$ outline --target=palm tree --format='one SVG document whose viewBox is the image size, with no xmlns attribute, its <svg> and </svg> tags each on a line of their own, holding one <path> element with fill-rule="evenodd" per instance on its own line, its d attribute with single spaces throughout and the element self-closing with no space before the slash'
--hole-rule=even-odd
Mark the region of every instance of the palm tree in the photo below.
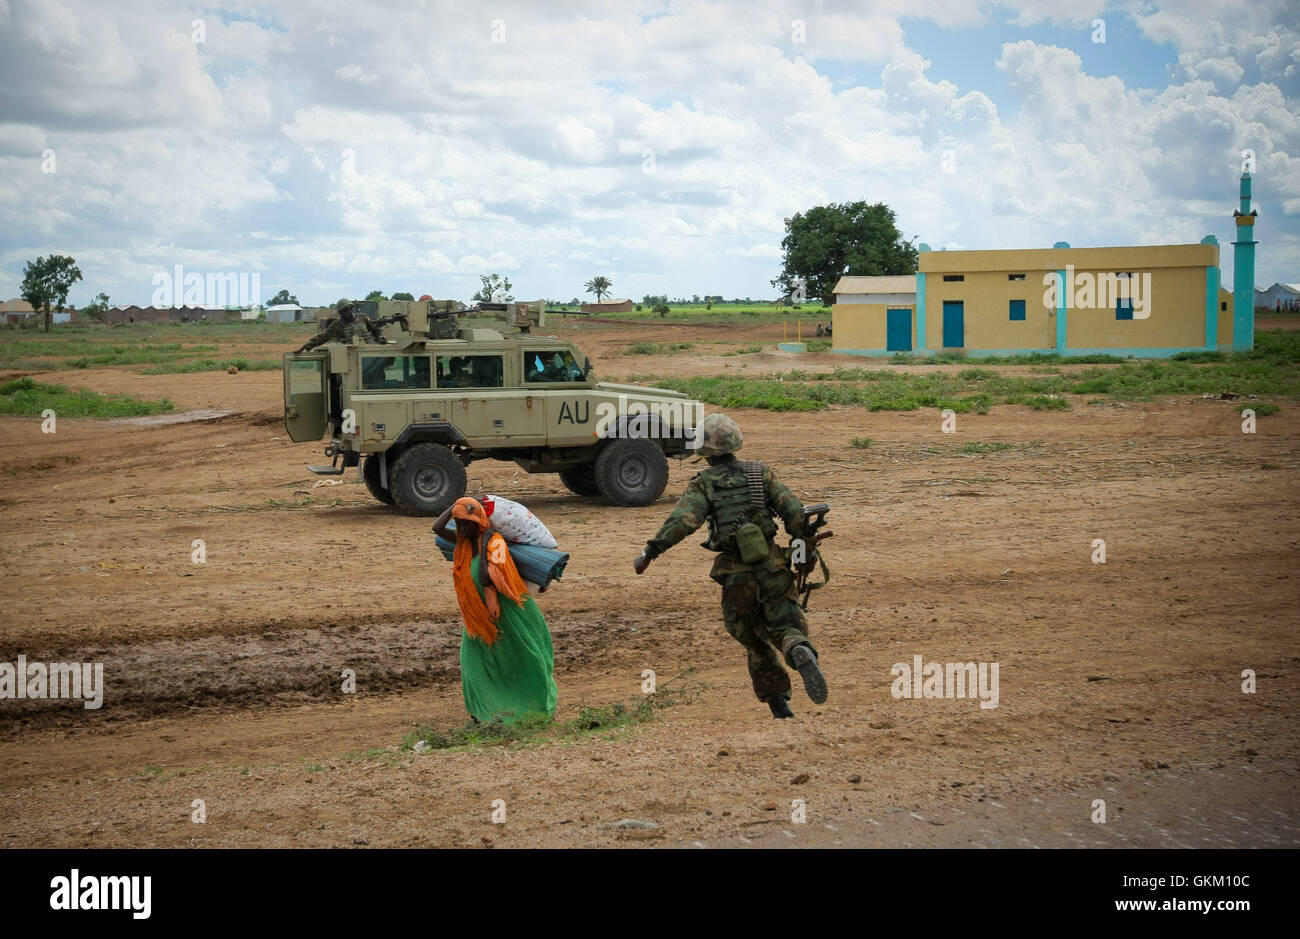
<svg viewBox="0 0 1300 939">
<path fill-rule="evenodd" d="M 595 277 L 584 285 L 587 293 L 594 293 L 599 303 L 603 296 L 609 293 L 612 287 L 612 282 L 604 275 Z"/>
</svg>

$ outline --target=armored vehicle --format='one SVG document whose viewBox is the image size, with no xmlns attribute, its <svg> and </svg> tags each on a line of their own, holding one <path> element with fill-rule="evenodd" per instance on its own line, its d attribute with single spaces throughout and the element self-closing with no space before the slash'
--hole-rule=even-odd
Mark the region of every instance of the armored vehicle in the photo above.
<svg viewBox="0 0 1300 939">
<path fill-rule="evenodd" d="M 468 310 L 454 301 L 379 301 L 373 311 L 358 304 L 358 315 L 375 314 L 371 321 L 383 327 L 378 340 L 369 332 L 284 356 L 285 429 L 295 443 L 330 438 L 324 452 L 332 464 L 309 468 L 319 475 L 340 475 L 354 466 L 376 500 L 427 515 L 438 514 L 466 492 L 468 466 L 481 459 L 511 461 L 529 473 L 558 473 L 564 486 L 582 496 L 601 496 L 619 506 L 645 506 L 660 496 L 667 482 L 667 458 L 693 455 L 699 404 L 674 391 L 597 381 L 590 360 L 571 342 L 532 332 L 544 323 L 543 303 L 481 304 Z M 462 326 L 466 316 L 499 315 L 513 331 Z"/>
</svg>

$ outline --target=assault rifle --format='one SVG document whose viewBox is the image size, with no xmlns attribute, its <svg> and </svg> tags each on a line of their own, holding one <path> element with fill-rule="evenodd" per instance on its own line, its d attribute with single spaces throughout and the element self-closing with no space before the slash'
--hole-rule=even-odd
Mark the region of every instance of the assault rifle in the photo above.
<svg viewBox="0 0 1300 939">
<path fill-rule="evenodd" d="M 407 314 L 398 313 L 390 316 L 368 320 L 367 325 L 374 337 L 379 338 L 379 331 L 385 326 L 395 323 L 399 323 L 403 329 L 409 331 L 409 324 Z"/>
<path fill-rule="evenodd" d="M 821 529 L 826 525 L 826 515 L 830 509 L 828 502 L 803 506 L 804 530 L 801 538 L 792 539 L 789 550 L 796 590 L 802 597 L 801 607 L 806 611 L 811 592 L 825 585 L 829 580 L 829 570 L 817 546 L 823 541 L 833 536 L 833 531 Z M 822 581 L 809 582 L 809 577 L 819 565 L 822 573 Z"/>
</svg>

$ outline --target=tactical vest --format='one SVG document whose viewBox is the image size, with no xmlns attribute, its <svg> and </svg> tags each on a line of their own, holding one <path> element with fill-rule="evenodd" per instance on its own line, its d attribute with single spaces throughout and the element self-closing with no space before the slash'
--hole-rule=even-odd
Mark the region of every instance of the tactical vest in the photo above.
<svg viewBox="0 0 1300 939">
<path fill-rule="evenodd" d="M 744 525 L 751 522 L 758 525 L 769 544 L 776 537 L 777 531 L 767 504 L 766 489 L 763 479 L 763 463 L 755 461 L 744 461 L 727 467 L 726 475 L 721 474 L 710 480 L 709 539 L 703 544 L 708 550 L 737 552 L 734 541 L 735 534 Z"/>
</svg>

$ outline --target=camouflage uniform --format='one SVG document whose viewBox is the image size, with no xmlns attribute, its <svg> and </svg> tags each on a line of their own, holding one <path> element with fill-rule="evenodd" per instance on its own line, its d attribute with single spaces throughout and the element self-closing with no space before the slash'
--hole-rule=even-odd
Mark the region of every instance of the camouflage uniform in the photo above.
<svg viewBox="0 0 1300 939">
<path fill-rule="evenodd" d="M 709 521 L 709 537 L 704 546 L 718 553 L 709 576 L 723 586 L 722 603 L 724 625 L 730 635 L 746 647 L 748 669 L 756 696 L 766 704 L 779 697 L 789 700 L 792 684 L 781 659 L 794 667 L 789 651 L 800 642 L 811 647 L 805 615 L 798 602 L 794 578 L 781 547 L 775 541 L 776 527 L 771 518 L 773 513 L 781 519 L 788 534 L 796 538 L 803 534 L 803 505 L 766 465 L 761 468 L 766 507 L 753 513 L 769 543 L 769 557 L 749 565 L 741 561 L 727 532 L 719 532 L 717 508 L 724 504 L 738 505 L 742 499 L 750 500 L 743 462 L 728 454 L 694 477 L 659 532 L 647 544 L 645 555 L 652 560 Z"/>
<path fill-rule="evenodd" d="M 355 315 L 350 322 L 346 322 L 341 318 L 332 319 L 320 332 L 302 347 L 302 351 L 309 351 L 323 344 L 330 342 L 351 342 L 352 338 L 359 336 L 365 341 L 369 341 L 373 339 L 370 321 L 362 315 Z"/>
</svg>

